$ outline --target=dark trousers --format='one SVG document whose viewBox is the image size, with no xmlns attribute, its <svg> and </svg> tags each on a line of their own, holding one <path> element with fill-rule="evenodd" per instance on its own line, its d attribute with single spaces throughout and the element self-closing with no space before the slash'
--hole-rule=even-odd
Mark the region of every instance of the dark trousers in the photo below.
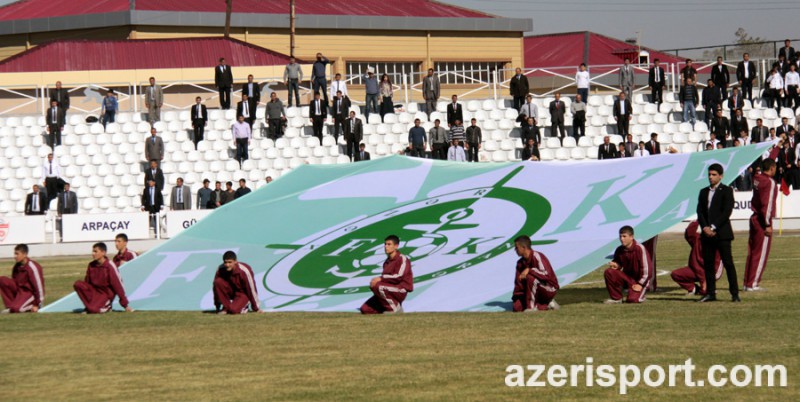
<svg viewBox="0 0 800 402">
<path fill-rule="evenodd" d="M 469 149 L 467 149 L 467 161 L 470 162 L 478 162 L 478 153 L 479 149 L 478 148 L 479 144 L 477 143 L 468 142 Z"/>
<path fill-rule="evenodd" d="M 55 146 L 61 146 L 61 133 L 62 127 L 59 125 L 53 125 L 49 125 L 48 145 L 54 149 Z"/>
<path fill-rule="evenodd" d="M 617 128 L 618 134 L 623 136 L 624 138 L 629 132 L 629 116 L 625 115 L 622 115 L 618 117 L 617 124 Z"/>
<path fill-rule="evenodd" d="M 412 156 L 423 158 L 425 157 L 425 149 L 424 144 L 413 144 L 412 147 Z"/>
<path fill-rule="evenodd" d="M 651 88 L 651 103 L 656 103 L 660 104 L 663 103 L 662 97 L 663 93 L 663 86 L 659 85 L 657 85 Z"/>
<path fill-rule="evenodd" d="M 319 92 L 323 95 L 325 103 L 328 104 L 329 100 L 327 92 L 327 83 L 326 78 L 322 77 L 316 77 L 312 83 L 312 88 L 315 93 Z"/>
<path fill-rule="evenodd" d="M 701 238 L 703 248 L 704 268 L 706 279 L 707 295 L 715 296 L 716 288 L 715 256 L 718 251 L 726 272 L 729 285 L 729 290 L 732 296 L 738 296 L 738 283 L 737 276 L 731 251 L 731 240 L 722 240 L 714 238 L 710 238 L 703 235 Z"/>
<path fill-rule="evenodd" d="M 768 106 L 767 107 L 771 108 L 775 107 L 778 113 L 780 113 L 782 101 L 780 97 L 780 91 L 776 89 L 771 89 L 769 88 L 765 90 L 765 94 L 768 102 Z"/>
<path fill-rule="evenodd" d="M 57 197 L 58 191 L 58 177 L 46 177 L 44 182 L 46 195 L 48 203 Z"/>
<path fill-rule="evenodd" d="M 795 112 L 798 107 L 798 102 L 800 102 L 800 98 L 798 95 L 798 87 L 793 85 L 787 87 L 787 92 L 785 100 L 785 107 L 791 107 Z"/>
<path fill-rule="evenodd" d="M 343 135 L 344 131 L 344 127 L 343 123 L 346 119 L 345 115 L 335 115 L 334 118 L 334 127 L 333 134 L 336 142 L 338 143 L 338 139 L 340 132 L 340 128 Z"/>
<path fill-rule="evenodd" d="M 752 80 L 750 79 L 746 79 L 742 81 L 741 87 L 742 95 L 744 98 L 752 101 L 752 87 L 753 89 Z"/>
<path fill-rule="evenodd" d="M 551 124 L 551 136 L 555 137 L 559 137 L 563 145 L 563 139 L 566 134 L 563 118 L 559 120 L 553 120 Z"/>
<path fill-rule="evenodd" d="M 115 122 L 115 117 L 116 111 L 112 110 L 106 110 L 104 114 L 101 122 L 105 130 L 107 123 L 111 122 L 111 123 Z"/>
<path fill-rule="evenodd" d="M 269 126 L 269 130 L 268 132 L 269 138 L 276 139 L 283 135 L 283 124 L 281 119 L 269 119 L 268 122 Z"/>
<path fill-rule="evenodd" d="M 525 102 L 525 96 L 514 96 L 513 99 L 514 104 L 514 108 L 518 111 L 520 111 L 522 106 Z"/>
<path fill-rule="evenodd" d="M 577 94 L 581 95 L 582 101 L 583 102 L 588 104 L 589 90 L 588 88 L 578 88 L 577 90 Z"/>
<path fill-rule="evenodd" d="M 220 108 L 224 110 L 230 109 L 231 101 L 230 99 L 231 95 L 231 86 L 220 86 L 218 89 L 219 92 Z"/>
<path fill-rule="evenodd" d="M 446 143 L 433 143 L 431 148 L 432 150 L 432 159 L 447 160 L 447 153 L 448 147 Z"/>
<path fill-rule="evenodd" d="M 322 141 L 322 137 L 323 135 L 322 133 L 323 129 L 324 119 L 320 117 L 316 117 L 312 119 L 313 129 L 313 135 L 316 136 L 319 140 L 321 145 Z"/>
<path fill-rule="evenodd" d="M 200 119 L 194 119 L 193 122 L 193 133 L 194 137 L 193 139 L 195 146 L 196 150 L 198 143 L 204 139 L 204 130 L 205 124 L 204 120 Z"/>
<path fill-rule="evenodd" d="M 581 136 L 585 136 L 585 117 L 577 116 L 573 120 L 573 137 L 577 140 Z"/>
<path fill-rule="evenodd" d="M 357 143 L 352 139 L 347 139 L 346 142 L 346 155 L 350 158 L 351 162 L 353 160 L 359 144 Z"/>
<path fill-rule="evenodd" d="M 300 106 L 299 85 L 298 79 L 289 79 L 287 87 L 288 91 L 288 106 L 291 107 L 292 105 L 292 95 L 294 92 L 295 101 L 295 105 Z"/>
<path fill-rule="evenodd" d="M 240 165 L 249 158 L 248 151 L 248 138 L 236 138 L 236 160 L 240 162 Z"/>
<path fill-rule="evenodd" d="M 370 113 L 378 113 L 379 110 L 378 105 L 378 94 L 366 94 L 365 116 L 369 116 Z"/>
</svg>

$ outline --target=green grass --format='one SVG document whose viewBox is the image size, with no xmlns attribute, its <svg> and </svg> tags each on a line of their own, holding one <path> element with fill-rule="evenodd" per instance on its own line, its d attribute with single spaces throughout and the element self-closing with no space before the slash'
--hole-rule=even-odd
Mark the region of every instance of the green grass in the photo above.
<svg viewBox="0 0 800 402">
<path fill-rule="evenodd" d="M 788 368 L 788 388 L 689 388 L 682 386 L 653 389 L 641 385 L 628 393 L 634 400 L 798 400 L 797 375 L 800 365 L 798 327 L 800 239 L 793 237 L 776 238 L 763 285 L 769 293 L 744 293 L 741 305 L 728 302 L 724 277 L 719 285 L 723 303 L 696 304 L 666 276 L 659 276 L 659 284 L 668 291 L 651 295 L 645 305 L 601 305 L 607 295 L 602 282 L 564 288 L 558 295 L 562 310 L 537 314 L 483 313 L 433 313 L 367 317 L 354 314 L 278 313 L 262 315 L 222 316 L 200 313 L 161 312 L 113 313 L 102 316 L 68 314 L 0 315 L 0 400 L 416 400 L 607 399 L 618 397 L 616 387 L 506 388 L 504 371 L 509 364 L 583 364 L 591 356 L 596 364 L 678 365 L 691 357 L 697 366 L 695 380 L 712 364 L 783 364 Z M 87 259 L 44 259 L 49 302 L 71 291 L 71 283 L 82 277 Z M 679 236 L 659 240 L 659 270 L 669 270 L 685 265 L 688 247 Z M 734 243 L 740 282 L 743 272 L 746 234 Z M 601 281 L 600 270 L 579 281 Z M 11 268 L 10 260 L 2 260 L 0 266 Z"/>
</svg>

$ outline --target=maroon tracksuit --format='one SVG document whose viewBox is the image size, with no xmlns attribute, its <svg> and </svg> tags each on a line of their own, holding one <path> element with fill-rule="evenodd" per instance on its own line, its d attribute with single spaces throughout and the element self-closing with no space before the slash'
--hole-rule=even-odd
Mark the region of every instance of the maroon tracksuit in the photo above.
<svg viewBox="0 0 800 402">
<path fill-rule="evenodd" d="M 126 249 L 121 252 L 119 252 L 114 256 L 113 261 L 116 266 L 119 267 L 126 262 L 130 261 L 137 257 L 136 253 L 126 248 Z"/>
<path fill-rule="evenodd" d="M 529 258 L 522 257 L 517 261 L 512 299 L 514 312 L 520 312 L 530 309 L 547 310 L 550 302 L 554 299 L 559 287 L 558 280 L 549 261 L 545 255 L 533 250 L 532 249 Z M 527 269 L 529 270 L 525 278 L 521 280 L 520 275 Z"/>
<path fill-rule="evenodd" d="M 243 314 L 248 312 L 248 302 L 251 309 L 256 313 L 259 309 L 257 290 L 252 269 L 249 265 L 241 262 L 237 262 L 237 266 L 232 271 L 228 271 L 224 265 L 220 265 L 214 279 L 213 284 L 214 302 L 217 312 L 221 309 L 229 314 Z"/>
<path fill-rule="evenodd" d="M 622 300 L 622 289 L 627 286 L 628 290 L 627 303 L 640 303 L 644 301 L 647 290 L 654 274 L 651 260 L 644 246 L 634 240 L 629 248 L 620 245 L 615 251 L 614 256 L 612 261 L 618 264 L 622 269 L 614 269 L 610 268 L 606 269 L 604 275 L 607 289 L 611 299 L 618 300 Z M 642 286 L 642 290 L 638 292 L 632 289 L 633 284 L 638 284 Z"/>
<path fill-rule="evenodd" d="M 656 251 L 657 247 L 658 235 L 642 243 L 651 259 L 653 266 L 653 276 L 648 291 L 653 292 L 657 289 L 657 270 Z"/>
<path fill-rule="evenodd" d="M 701 290 L 705 287 L 706 280 L 703 259 L 702 243 L 698 232 L 699 222 L 693 221 L 687 227 L 685 231 L 685 238 L 691 249 L 687 266 L 675 270 L 670 274 L 673 280 L 688 292 L 693 292 L 699 295 L 706 295 L 705 291 Z M 724 266 L 721 262 L 721 257 L 717 251 L 715 259 L 716 277 L 717 281 L 722 275 Z M 700 287 L 696 289 L 698 282 Z"/>
<path fill-rule="evenodd" d="M 758 287 L 760 283 L 767 261 L 771 246 L 772 236 L 765 236 L 765 229 L 772 226 L 772 221 L 775 216 L 777 194 L 778 192 L 776 183 L 770 176 L 758 172 L 753 179 L 753 194 L 751 202 L 751 207 L 753 214 L 750 219 L 750 226 L 748 246 L 748 253 L 744 278 L 744 286 L 748 288 Z"/>
<path fill-rule="evenodd" d="M 387 258 L 383 265 L 383 270 L 379 281 L 371 289 L 374 295 L 361 306 L 360 311 L 364 314 L 380 314 L 387 311 L 394 312 L 398 310 L 401 306 L 408 293 L 413 291 L 413 275 L 409 258 L 398 251 L 393 258 Z"/>
<path fill-rule="evenodd" d="M 113 301 L 115 297 L 119 297 L 119 301 L 122 307 L 128 308 L 128 300 L 126 296 L 120 275 L 116 265 L 108 258 L 101 264 L 94 260 L 88 264 L 86 275 L 84 281 L 75 281 L 74 288 L 89 314 L 105 313 L 111 310 Z"/>
<path fill-rule="evenodd" d="M 43 304 L 45 293 L 43 274 L 42 267 L 33 260 L 27 259 L 27 262 L 16 263 L 12 270 L 12 278 L 0 277 L 0 292 L 4 303 L 11 313 L 17 313 L 30 311 L 33 306 L 39 307 Z"/>
</svg>

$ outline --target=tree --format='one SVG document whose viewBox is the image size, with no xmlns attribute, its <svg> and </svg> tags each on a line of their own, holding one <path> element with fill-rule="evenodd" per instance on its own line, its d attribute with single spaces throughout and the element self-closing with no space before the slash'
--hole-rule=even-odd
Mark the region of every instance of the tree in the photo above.
<svg viewBox="0 0 800 402">
<path fill-rule="evenodd" d="M 745 53 L 749 53 L 752 58 L 772 57 L 769 44 L 761 43 L 767 41 L 763 38 L 750 36 L 746 30 L 740 27 L 735 33 L 737 47 L 735 51 L 740 56 Z"/>
</svg>

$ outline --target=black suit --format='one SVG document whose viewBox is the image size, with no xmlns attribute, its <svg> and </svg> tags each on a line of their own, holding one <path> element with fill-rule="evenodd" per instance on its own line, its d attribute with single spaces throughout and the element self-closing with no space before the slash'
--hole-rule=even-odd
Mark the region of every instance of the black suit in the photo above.
<svg viewBox="0 0 800 402">
<path fill-rule="evenodd" d="M 519 112 L 524 102 L 529 92 L 529 86 L 528 77 L 522 74 L 518 76 L 515 74 L 511 79 L 509 83 L 510 93 L 513 97 L 514 101 L 514 108 Z"/>
<path fill-rule="evenodd" d="M 219 92 L 220 104 L 221 109 L 225 110 L 230 109 L 231 102 L 230 98 L 231 94 L 231 90 L 233 83 L 233 77 L 231 67 L 227 65 L 219 65 L 215 67 L 215 86 L 217 86 Z"/>
<path fill-rule="evenodd" d="M 220 189 L 218 194 L 216 189 L 212 190 L 209 201 L 207 205 L 208 210 L 209 209 L 213 209 L 217 208 L 217 202 L 219 202 L 221 207 L 223 203 L 224 190 Z"/>
<path fill-rule="evenodd" d="M 24 211 L 25 215 L 44 215 L 48 208 L 48 203 L 46 195 L 41 191 L 35 194 L 38 195 L 38 212 L 33 212 L 33 207 L 34 193 L 29 193 L 26 198 L 25 206 Z"/>
<path fill-rule="evenodd" d="M 730 124 L 729 120 L 725 117 L 721 117 L 719 118 L 715 117 L 711 123 L 711 128 L 710 132 L 716 135 L 716 138 L 721 141 L 725 141 L 726 137 L 730 132 Z"/>
<path fill-rule="evenodd" d="M 744 97 L 740 94 L 735 97 L 731 96 L 728 100 L 728 105 L 730 113 L 730 118 L 732 121 L 735 116 L 735 110 L 744 108 Z"/>
<path fill-rule="evenodd" d="M 243 119 L 250 125 L 251 129 L 256 118 L 256 104 L 253 100 L 249 99 L 246 101 L 241 101 L 237 103 L 236 116 L 238 120 L 239 115 L 243 117 L 246 109 L 249 115 Z"/>
<path fill-rule="evenodd" d="M 66 110 L 70 108 L 70 102 L 69 91 L 65 88 L 57 89 L 59 88 L 55 88 L 50 91 L 50 101 L 57 101 L 57 106 L 62 107 Z"/>
<path fill-rule="evenodd" d="M 731 133 L 732 138 L 740 138 L 741 131 L 749 132 L 749 128 L 747 120 L 743 115 L 738 120 L 735 116 L 731 121 L 730 119 Z"/>
<path fill-rule="evenodd" d="M 357 161 L 367 161 L 371 160 L 371 157 L 369 152 L 365 151 L 363 151 L 363 156 L 361 151 L 356 151 L 354 160 Z"/>
<path fill-rule="evenodd" d="M 363 138 L 363 125 L 360 119 L 355 118 L 351 120 L 348 118 L 343 123 L 343 131 L 346 142 L 346 152 L 347 156 L 353 159 L 353 155 L 358 152 L 357 150 Z"/>
<path fill-rule="evenodd" d="M 261 101 L 261 89 L 259 84 L 253 81 L 252 86 L 252 91 L 248 90 L 251 83 L 244 83 L 241 90 L 242 94 L 246 94 L 250 100 L 257 104 Z"/>
<path fill-rule="evenodd" d="M 710 78 L 714 83 L 716 87 L 720 88 L 722 95 L 722 99 L 725 100 L 727 99 L 727 91 L 728 85 L 730 81 L 730 75 L 726 65 L 719 65 L 715 64 L 712 68 Z"/>
<path fill-rule="evenodd" d="M 748 78 L 745 77 L 745 62 L 741 61 L 737 66 L 736 74 L 737 76 L 737 80 L 741 82 L 741 91 L 743 96 L 747 99 L 752 100 L 752 91 L 753 81 L 755 78 L 757 72 L 755 63 L 751 61 L 747 62 L 748 69 L 747 67 Z"/>
<path fill-rule="evenodd" d="M 787 52 L 787 48 L 785 46 L 781 48 L 780 48 L 779 52 L 778 57 L 783 56 L 784 56 L 784 60 L 791 61 L 795 60 L 797 56 L 794 48 L 793 47 L 789 47 Z"/>
<path fill-rule="evenodd" d="M 663 103 L 662 96 L 663 91 L 663 87 L 666 85 L 665 80 L 666 77 L 664 68 L 661 66 L 650 68 L 648 80 L 648 84 L 651 88 L 651 102 L 660 104 Z M 658 82 L 655 80 L 658 79 Z"/>
<path fill-rule="evenodd" d="M 324 121 L 327 117 L 328 111 L 328 107 L 327 103 L 321 99 L 316 99 L 311 101 L 309 105 L 309 115 L 312 121 L 313 125 L 313 130 L 314 134 L 319 140 L 321 145 L 323 136 L 322 132 Z M 319 110 L 319 113 L 316 112 Z"/>
<path fill-rule="evenodd" d="M 58 107 L 50 107 L 45 114 L 46 122 L 49 131 L 48 140 L 48 145 L 52 148 L 61 145 L 61 132 L 65 124 L 65 108 L 56 106 Z"/>
<path fill-rule="evenodd" d="M 645 150 L 647 150 L 648 151 L 650 155 L 657 155 L 661 153 L 660 144 L 658 141 L 655 141 L 651 139 L 651 140 L 646 142 L 645 145 Z"/>
<path fill-rule="evenodd" d="M 60 193 L 57 197 L 57 211 L 59 215 L 66 214 L 74 214 L 78 213 L 78 203 L 76 193 L 72 191 Z"/>
<path fill-rule="evenodd" d="M 769 137 L 769 129 L 764 126 L 759 127 L 757 126 L 752 128 L 751 135 L 751 143 L 757 143 L 761 142 L 765 140 Z"/>
<path fill-rule="evenodd" d="M 197 144 L 204 139 L 204 129 L 206 124 L 208 120 L 208 115 L 206 106 L 201 104 L 195 104 L 191 109 L 191 118 L 194 136 L 193 140 L 194 140 L 195 147 L 197 150 Z"/>
<path fill-rule="evenodd" d="M 555 137 L 558 136 L 563 145 L 563 139 L 566 134 L 565 125 L 564 127 L 565 121 L 564 116 L 566 112 L 565 102 L 559 100 L 557 101 L 555 100 L 550 102 L 549 108 L 549 112 L 551 116 L 551 136 Z M 557 135 L 556 130 L 559 130 Z"/>
<path fill-rule="evenodd" d="M 715 115 L 716 109 L 720 107 L 722 103 L 722 94 L 718 86 L 712 87 L 714 88 L 707 87 L 703 89 L 702 96 L 702 103 L 705 109 L 705 121 L 707 125 Z"/>
<path fill-rule="evenodd" d="M 776 126 L 776 137 L 780 137 L 780 135 L 785 133 L 788 137 L 789 133 L 794 129 L 792 125 L 787 125 L 785 129 L 783 125 Z M 787 137 L 787 142 L 788 140 L 788 138 Z"/>
<path fill-rule="evenodd" d="M 452 102 L 447 105 L 447 117 L 448 125 L 451 126 L 455 125 L 455 121 L 458 120 L 464 123 L 463 118 L 463 106 L 459 103 L 455 103 L 455 108 Z"/>
<path fill-rule="evenodd" d="M 153 187 L 154 191 L 153 201 L 151 201 L 151 194 L 150 196 L 151 187 L 147 186 L 144 190 L 142 194 L 141 200 L 142 204 L 146 211 L 152 214 L 159 212 L 164 204 L 163 200 L 163 196 L 161 192 Z"/>
<path fill-rule="evenodd" d="M 159 192 L 163 190 L 165 182 L 163 172 L 160 168 L 156 168 L 155 174 L 153 174 L 151 167 L 147 167 L 145 171 L 144 186 L 147 187 L 149 180 L 155 180 L 155 186 Z"/>
<path fill-rule="evenodd" d="M 521 138 L 523 146 L 527 146 L 527 142 L 529 138 L 533 138 L 536 145 L 541 144 L 540 131 L 536 125 L 531 126 L 524 124 L 521 128 Z"/>
<path fill-rule="evenodd" d="M 619 99 L 614 102 L 613 109 L 613 115 L 617 120 L 617 124 L 618 134 L 624 137 L 629 133 L 629 121 L 633 111 L 631 101 L 627 99 L 624 102 L 624 110 L 621 110 L 620 100 Z"/>
<path fill-rule="evenodd" d="M 613 144 L 601 144 L 598 148 L 598 160 L 609 159 L 614 159 L 619 157 L 616 148 Z"/>
<path fill-rule="evenodd" d="M 341 128 L 344 133 L 344 122 L 349 116 L 349 110 L 351 103 L 348 97 L 342 95 L 342 99 L 334 98 L 333 104 L 331 112 L 334 118 L 334 139 L 338 142 L 339 133 Z"/>
<path fill-rule="evenodd" d="M 541 159 L 537 144 L 534 144 L 533 147 L 525 146 L 522 151 L 521 158 L 523 161 L 527 161 L 531 159 L 532 156 L 534 156 L 539 160 Z"/>
<path fill-rule="evenodd" d="M 731 241 L 735 238 L 730 222 L 730 217 L 734 207 L 734 196 L 732 188 L 721 183 L 717 187 L 709 206 L 708 200 L 709 194 L 709 187 L 704 187 L 699 194 L 697 210 L 698 221 L 701 228 L 711 227 L 715 234 L 712 238 L 704 233 L 700 235 L 703 249 L 707 289 L 707 295 L 715 296 L 716 287 L 715 268 L 715 254 L 719 252 L 724 266 L 726 270 L 729 283 L 729 289 L 732 296 L 738 296 L 738 282 L 731 251 Z"/>
</svg>

